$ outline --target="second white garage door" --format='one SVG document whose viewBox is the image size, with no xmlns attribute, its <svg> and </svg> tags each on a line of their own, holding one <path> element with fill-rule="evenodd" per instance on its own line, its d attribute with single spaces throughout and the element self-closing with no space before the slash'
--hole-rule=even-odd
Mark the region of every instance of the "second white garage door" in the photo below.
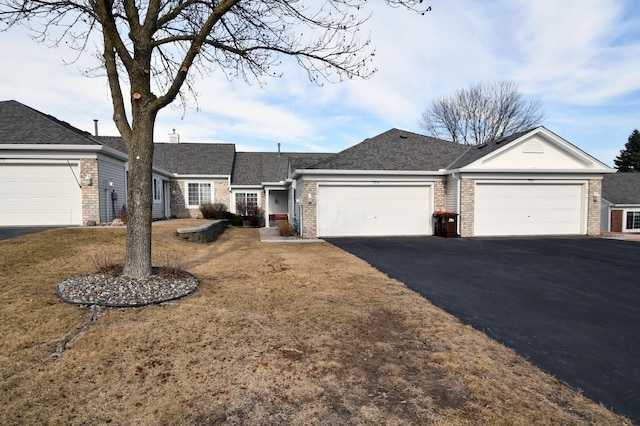
<svg viewBox="0 0 640 426">
<path fill-rule="evenodd" d="M 79 186 L 79 163 L 64 163 L 54 164 L 40 164 L 36 163 L 14 164 L 0 163 L 0 226 L 80 225 L 82 220 L 82 211 L 81 190 Z"/>
<path fill-rule="evenodd" d="M 367 236 L 399 236 L 432 235 L 432 195 L 431 186 L 422 184 L 410 185 L 390 185 L 380 184 L 372 186 L 348 185 L 322 185 L 318 187 L 317 219 L 318 235 L 322 237 Z"/>
<path fill-rule="evenodd" d="M 474 235 L 479 236 L 542 235 L 579 235 L 585 233 L 583 225 L 584 193 L 582 184 L 563 184 L 485 183 L 476 183 L 475 194 Z"/>
</svg>

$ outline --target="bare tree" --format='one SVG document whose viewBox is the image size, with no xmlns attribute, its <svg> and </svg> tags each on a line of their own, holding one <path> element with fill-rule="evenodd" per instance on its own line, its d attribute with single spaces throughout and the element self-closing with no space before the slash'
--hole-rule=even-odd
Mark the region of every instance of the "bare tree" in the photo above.
<svg viewBox="0 0 640 426">
<path fill-rule="evenodd" d="M 538 126 L 544 118 L 543 109 L 537 99 L 525 100 L 518 88 L 517 84 L 511 81 L 498 81 L 485 84 L 479 83 L 460 90 L 449 96 L 436 99 L 431 104 L 422 114 L 419 124 L 427 133 L 435 137 L 451 140 L 458 143 L 469 145 L 477 145 Z"/>
<path fill-rule="evenodd" d="M 153 153 L 153 129 L 158 112 L 176 100 L 183 103 L 186 96 L 193 95 L 193 77 L 216 71 L 224 72 L 228 77 L 262 81 L 266 76 L 280 76 L 274 69 L 282 57 L 294 57 L 312 81 L 341 81 L 346 78 L 369 77 L 376 71 L 371 66 L 372 52 L 369 39 L 359 39 L 359 28 L 369 17 L 361 15 L 367 0 L 288 1 L 284 0 L 244 1 L 228 0 L 0 0 L 0 30 L 23 24 L 32 30 L 37 41 L 52 41 L 54 45 L 64 42 L 81 52 L 88 49 L 96 34 L 99 38 L 99 68 L 106 71 L 114 111 L 113 119 L 127 146 L 129 157 L 129 184 L 127 196 L 128 217 L 126 254 L 124 274 L 140 279 L 151 274 L 151 177 Z M 423 13 L 431 9 L 419 0 L 385 0 L 386 4 Z"/>
</svg>

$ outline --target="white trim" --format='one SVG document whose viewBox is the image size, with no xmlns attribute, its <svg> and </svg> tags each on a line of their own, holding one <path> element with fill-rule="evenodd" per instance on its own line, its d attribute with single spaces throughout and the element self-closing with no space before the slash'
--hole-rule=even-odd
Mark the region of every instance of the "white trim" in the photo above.
<svg viewBox="0 0 640 426">
<path fill-rule="evenodd" d="M 189 209 L 194 209 L 199 207 L 201 203 L 195 205 L 189 204 L 189 184 L 210 184 L 210 198 L 209 202 L 213 203 L 214 197 L 214 186 L 213 181 L 203 180 L 185 180 L 185 206 Z"/>
<path fill-rule="evenodd" d="M 339 182 L 323 181 L 318 182 L 318 186 L 384 186 L 425 186 L 434 187 L 434 181 L 367 181 L 341 181 Z"/>
<path fill-rule="evenodd" d="M 337 170 L 325 169 L 295 169 L 289 177 L 293 179 L 305 175 L 317 175 L 328 176 L 332 175 L 336 176 L 355 176 L 370 175 L 393 176 L 395 175 L 400 176 L 409 176 L 413 175 L 418 176 L 441 176 L 447 173 L 443 170 L 437 171 L 396 170 L 345 170 L 341 169 Z"/>
<path fill-rule="evenodd" d="M 622 209 L 623 213 L 622 220 L 622 232 L 635 233 L 636 233 L 640 232 L 640 228 L 636 228 L 628 229 L 627 226 L 627 216 L 628 212 L 636 212 L 640 213 L 640 207 L 636 207 L 638 208 L 628 208 Z"/>
<path fill-rule="evenodd" d="M 178 180 L 182 180 L 182 181 L 202 179 L 217 180 L 229 180 L 231 175 L 222 174 L 224 175 L 212 174 L 214 175 L 200 174 L 180 174 L 167 172 L 169 176 L 170 176 Z"/>
</svg>

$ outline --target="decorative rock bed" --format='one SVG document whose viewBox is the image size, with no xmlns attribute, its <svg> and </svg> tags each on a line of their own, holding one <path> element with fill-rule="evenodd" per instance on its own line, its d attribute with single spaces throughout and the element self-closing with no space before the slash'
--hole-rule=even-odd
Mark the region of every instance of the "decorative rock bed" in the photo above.
<svg viewBox="0 0 640 426">
<path fill-rule="evenodd" d="M 96 305 L 112 307 L 139 307 L 178 299 L 192 293 L 198 288 L 199 280 L 191 274 L 184 272 L 180 278 L 166 278 L 156 274 L 158 269 L 154 268 L 154 274 L 147 278 L 137 279 L 120 275 L 114 276 L 92 273 L 75 276 L 60 282 L 56 287 L 57 294 L 64 302 L 81 305 Z"/>
</svg>

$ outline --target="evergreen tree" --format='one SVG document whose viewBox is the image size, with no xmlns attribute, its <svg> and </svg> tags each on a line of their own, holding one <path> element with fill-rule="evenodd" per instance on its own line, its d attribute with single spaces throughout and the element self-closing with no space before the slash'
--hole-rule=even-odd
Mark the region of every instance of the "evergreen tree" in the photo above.
<svg viewBox="0 0 640 426">
<path fill-rule="evenodd" d="M 636 128 L 629 137 L 624 149 L 620 151 L 620 155 L 614 159 L 615 168 L 617 168 L 619 172 L 640 172 L 640 132 Z"/>
</svg>

